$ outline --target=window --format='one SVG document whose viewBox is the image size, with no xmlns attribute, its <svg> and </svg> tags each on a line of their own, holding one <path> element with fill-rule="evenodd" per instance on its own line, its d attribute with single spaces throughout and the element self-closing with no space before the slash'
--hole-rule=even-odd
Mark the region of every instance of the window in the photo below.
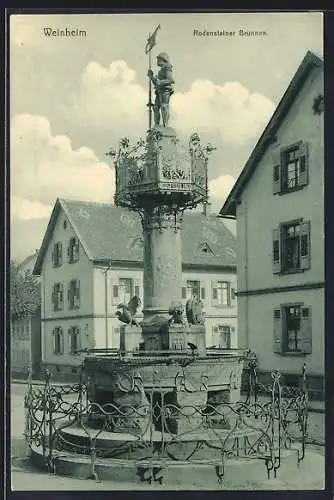
<svg viewBox="0 0 334 500">
<path fill-rule="evenodd" d="M 53 267 L 60 267 L 62 264 L 62 243 L 60 242 L 58 242 L 54 244 L 54 248 L 52 253 L 52 257 Z"/>
<path fill-rule="evenodd" d="M 68 247 L 67 252 L 68 250 L 68 262 L 70 263 L 74 263 L 78 261 L 79 259 L 79 242 L 78 238 L 74 237 L 73 237 L 71 238 L 70 238 Z"/>
<path fill-rule="evenodd" d="M 206 293 L 205 287 L 201 287 L 201 285 L 200 281 L 191 280 L 187 280 L 185 284 L 186 285 L 182 287 L 182 299 L 188 300 L 194 297 L 195 296 L 199 299 L 200 299 L 204 300 L 206 295 L 205 291 Z"/>
<path fill-rule="evenodd" d="M 279 228 L 273 230 L 273 246 L 272 250 L 273 268 L 273 273 L 288 272 L 296 272 L 300 270 L 305 270 L 310 268 L 310 221 L 303 221 L 299 220 L 281 224 Z"/>
<path fill-rule="evenodd" d="M 273 158 L 274 165 L 273 168 L 273 194 L 282 194 L 299 189 L 308 184 L 308 144 L 306 143 L 300 142 L 274 153 Z"/>
<path fill-rule="evenodd" d="M 52 333 L 53 337 L 53 354 L 60 355 L 64 353 L 64 346 L 63 331 L 61 327 L 58 327 L 54 328 Z"/>
<path fill-rule="evenodd" d="M 312 352 L 312 339 L 311 316 L 311 308 L 307 307 L 302 304 L 288 304 L 274 310 L 274 352 L 282 354 L 293 354 L 295 353 L 308 354 Z"/>
<path fill-rule="evenodd" d="M 70 328 L 69 327 L 70 347 L 70 354 L 74 355 L 79 353 L 76 352 L 81 348 L 81 340 L 79 327 L 75 326 Z"/>
<path fill-rule="evenodd" d="M 76 279 L 75 280 L 71 280 L 68 285 L 68 305 L 69 309 L 78 309 L 80 306 L 80 281 Z"/>
<path fill-rule="evenodd" d="M 233 295 L 233 301 L 235 297 L 235 293 L 234 289 L 231 289 L 230 282 L 226 281 L 217 281 L 212 283 L 212 302 L 213 306 L 218 307 L 231 307 L 231 301 Z"/>
<path fill-rule="evenodd" d="M 229 325 L 219 325 L 213 327 L 213 343 L 215 347 L 222 348 L 230 348 L 231 346 L 231 326 Z"/>
<path fill-rule="evenodd" d="M 140 287 L 138 281 L 131 278 L 120 278 L 116 284 L 112 284 L 112 304 L 117 305 L 120 303 L 128 304 L 128 303 L 134 295 L 140 297 Z"/>
<path fill-rule="evenodd" d="M 59 311 L 63 310 L 64 305 L 63 300 L 63 284 L 61 283 L 57 283 L 53 285 L 52 297 L 53 311 Z"/>
</svg>

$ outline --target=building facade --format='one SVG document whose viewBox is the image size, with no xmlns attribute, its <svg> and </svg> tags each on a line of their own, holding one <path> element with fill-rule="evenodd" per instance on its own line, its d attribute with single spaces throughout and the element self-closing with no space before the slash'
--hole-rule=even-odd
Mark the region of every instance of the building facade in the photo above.
<svg viewBox="0 0 334 500">
<path fill-rule="evenodd" d="M 143 244 L 140 219 L 138 215 L 108 204 L 96 204 L 65 200 L 57 200 L 33 272 L 40 276 L 42 295 L 41 304 L 42 344 L 43 365 L 65 376 L 76 372 L 85 355 L 76 353 L 77 349 L 92 348 L 120 348 L 120 323 L 115 314 L 119 303 L 128 302 L 133 295 L 143 298 Z M 235 238 L 217 216 L 192 213 L 184 216 L 184 229 L 182 237 L 182 251 L 183 265 L 181 294 L 183 303 L 194 294 L 201 298 L 204 305 L 207 334 L 207 345 L 226 348 L 237 347 L 236 255 Z M 141 310 L 137 318 L 141 320 Z"/>
<path fill-rule="evenodd" d="M 10 324 L 11 334 L 10 338 L 11 354 L 11 370 L 12 376 L 17 377 L 27 376 L 29 369 L 34 376 L 38 376 L 41 365 L 41 312 L 39 307 L 35 313 L 26 317 L 17 319 L 12 319 Z M 37 258 L 38 250 L 36 253 L 29 256 L 22 262 L 18 265 L 20 273 L 32 272 Z"/>
<path fill-rule="evenodd" d="M 287 383 L 296 384 L 305 362 L 311 391 L 318 396 L 323 392 L 324 374 L 324 183 L 323 63 L 321 58 L 308 51 L 219 214 L 225 217 L 236 217 L 237 223 L 238 315 L 238 333 L 239 347 L 249 347 L 258 357 L 260 374 L 266 379 L 274 368 L 281 371 Z"/>
</svg>

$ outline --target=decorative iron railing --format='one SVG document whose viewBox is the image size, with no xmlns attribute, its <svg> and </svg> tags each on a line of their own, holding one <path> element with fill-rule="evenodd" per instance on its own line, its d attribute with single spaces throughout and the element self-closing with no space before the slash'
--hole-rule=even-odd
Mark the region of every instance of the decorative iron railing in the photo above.
<svg viewBox="0 0 334 500">
<path fill-rule="evenodd" d="M 236 403 L 226 402 L 215 403 L 213 398 L 204 403 L 194 403 L 190 393 L 185 393 L 182 404 L 173 402 L 163 390 L 161 382 L 153 371 L 152 385 L 147 391 L 142 387 L 138 388 L 137 395 L 132 391 L 127 401 L 126 390 L 121 402 L 102 404 L 88 400 L 89 380 L 84 382 L 84 373 L 81 372 L 78 384 L 61 386 L 52 384 L 50 373 L 46 373 L 45 386 L 34 386 L 30 379 L 25 399 L 26 419 L 25 435 L 28 453 L 38 448 L 49 471 L 55 474 L 57 458 L 65 452 L 77 456 L 85 456 L 90 465 L 90 477 L 98 479 L 97 466 L 98 459 L 109 460 L 121 459 L 135 462 L 140 479 L 149 483 L 163 481 L 164 470 L 176 462 L 190 465 L 203 464 L 215 468 L 218 482 L 222 485 L 227 461 L 254 458 L 263 459 L 269 479 L 279 471 L 284 450 L 295 450 L 298 462 L 302 461 L 305 456 L 307 434 L 308 400 L 306 385 L 306 373 L 303 369 L 301 388 L 291 388 L 280 385 L 280 372 L 272 372 L 272 383 L 267 385 L 258 384 L 256 380 L 256 368 L 248 364 L 249 390 L 245 397 Z"/>
</svg>

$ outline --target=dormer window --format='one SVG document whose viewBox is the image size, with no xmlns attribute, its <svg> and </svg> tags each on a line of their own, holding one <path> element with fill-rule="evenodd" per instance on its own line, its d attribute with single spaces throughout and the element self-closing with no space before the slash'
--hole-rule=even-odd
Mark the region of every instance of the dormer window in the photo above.
<svg viewBox="0 0 334 500">
<path fill-rule="evenodd" d="M 79 241 L 77 237 L 72 237 L 71 239 L 70 237 L 68 248 L 68 262 L 70 263 L 74 263 L 78 261 L 79 259 Z"/>
</svg>

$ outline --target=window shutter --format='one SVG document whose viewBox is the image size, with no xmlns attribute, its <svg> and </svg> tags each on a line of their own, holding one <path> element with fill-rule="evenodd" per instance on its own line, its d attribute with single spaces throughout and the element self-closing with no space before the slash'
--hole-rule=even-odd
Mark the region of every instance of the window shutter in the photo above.
<svg viewBox="0 0 334 500">
<path fill-rule="evenodd" d="M 299 152 L 300 158 L 300 170 L 298 184 L 299 186 L 303 186 L 308 184 L 309 161 L 309 150 L 308 143 L 302 143 L 300 146 Z"/>
<path fill-rule="evenodd" d="M 200 298 L 204 300 L 205 298 L 205 287 L 202 287 L 201 290 L 200 294 Z"/>
<path fill-rule="evenodd" d="M 64 289 L 63 284 L 60 284 L 59 302 L 60 309 L 62 310 L 64 306 Z"/>
<path fill-rule="evenodd" d="M 300 228 L 300 269 L 309 269 L 310 267 L 310 221 L 306 221 L 301 223 Z"/>
<path fill-rule="evenodd" d="M 54 267 L 55 265 L 55 253 L 56 252 L 52 251 L 52 263 Z"/>
<path fill-rule="evenodd" d="M 79 241 L 77 237 L 75 240 L 75 260 L 78 261 L 79 259 Z"/>
<path fill-rule="evenodd" d="M 187 289 L 184 285 L 182 288 L 182 299 L 186 299 L 187 291 Z"/>
<path fill-rule="evenodd" d="M 63 330 L 61 329 L 59 329 L 60 343 L 60 354 L 63 354 L 64 352 L 64 337 Z"/>
<path fill-rule="evenodd" d="M 67 257 L 68 263 L 71 263 L 71 241 L 70 239 L 69 245 L 67 247 Z"/>
<path fill-rule="evenodd" d="M 75 291 L 76 297 L 76 307 L 79 308 L 80 306 L 80 280 L 77 279 L 76 282 L 76 293 Z"/>
<path fill-rule="evenodd" d="M 52 332 L 52 344 L 53 354 L 57 353 L 56 352 L 56 329 L 53 329 Z"/>
<path fill-rule="evenodd" d="M 72 297 L 72 290 L 71 281 L 69 281 L 68 284 L 67 294 L 68 304 L 69 309 L 73 308 L 71 307 Z"/>
<path fill-rule="evenodd" d="M 272 239 L 273 240 L 272 247 L 272 263 L 273 273 L 276 274 L 280 272 L 281 270 L 281 264 L 280 237 L 280 229 L 277 228 L 273 230 L 273 234 Z"/>
<path fill-rule="evenodd" d="M 55 285 L 53 285 L 52 292 L 52 302 L 53 310 L 55 310 Z"/>
<path fill-rule="evenodd" d="M 301 307 L 301 340 L 302 352 L 306 354 L 312 353 L 312 325 L 311 306 L 307 307 Z"/>
<path fill-rule="evenodd" d="M 81 349 L 81 335 L 80 330 L 77 326 L 76 330 L 77 340 L 76 338 L 77 345 L 77 349 Z"/>
<path fill-rule="evenodd" d="M 212 298 L 213 300 L 217 300 L 218 298 L 218 292 L 216 287 L 216 283 L 213 283 L 212 288 Z"/>
<path fill-rule="evenodd" d="M 281 152 L 279 151 L 275 151 L 272 156 L 273 162 L 273 194 L 276 194 L 281 192 Z"/>
<path fill-rule="evenodd" d="M 282 353 L 282 313 L 281 309 L 275 309 L 274 312 L 274 349 L 273 347 L 274 353 Z"/>
<path fill-rule="evenodd" d="M 58 265 L 62 266 L 62 243 L 58 243 Z"/>
<path fill-rule="evenodd" d="M 118 285 L 114 284 L 113 286 L 112 284 L 112 304 L 114 305 L 118 305 L 119 301 L 119 289 Z"/>
<path fill-rule="evenodd" d="M 231 301 L 234 301 L 236 297 L 235 288 L 231 288 Z"/>
</svg>

